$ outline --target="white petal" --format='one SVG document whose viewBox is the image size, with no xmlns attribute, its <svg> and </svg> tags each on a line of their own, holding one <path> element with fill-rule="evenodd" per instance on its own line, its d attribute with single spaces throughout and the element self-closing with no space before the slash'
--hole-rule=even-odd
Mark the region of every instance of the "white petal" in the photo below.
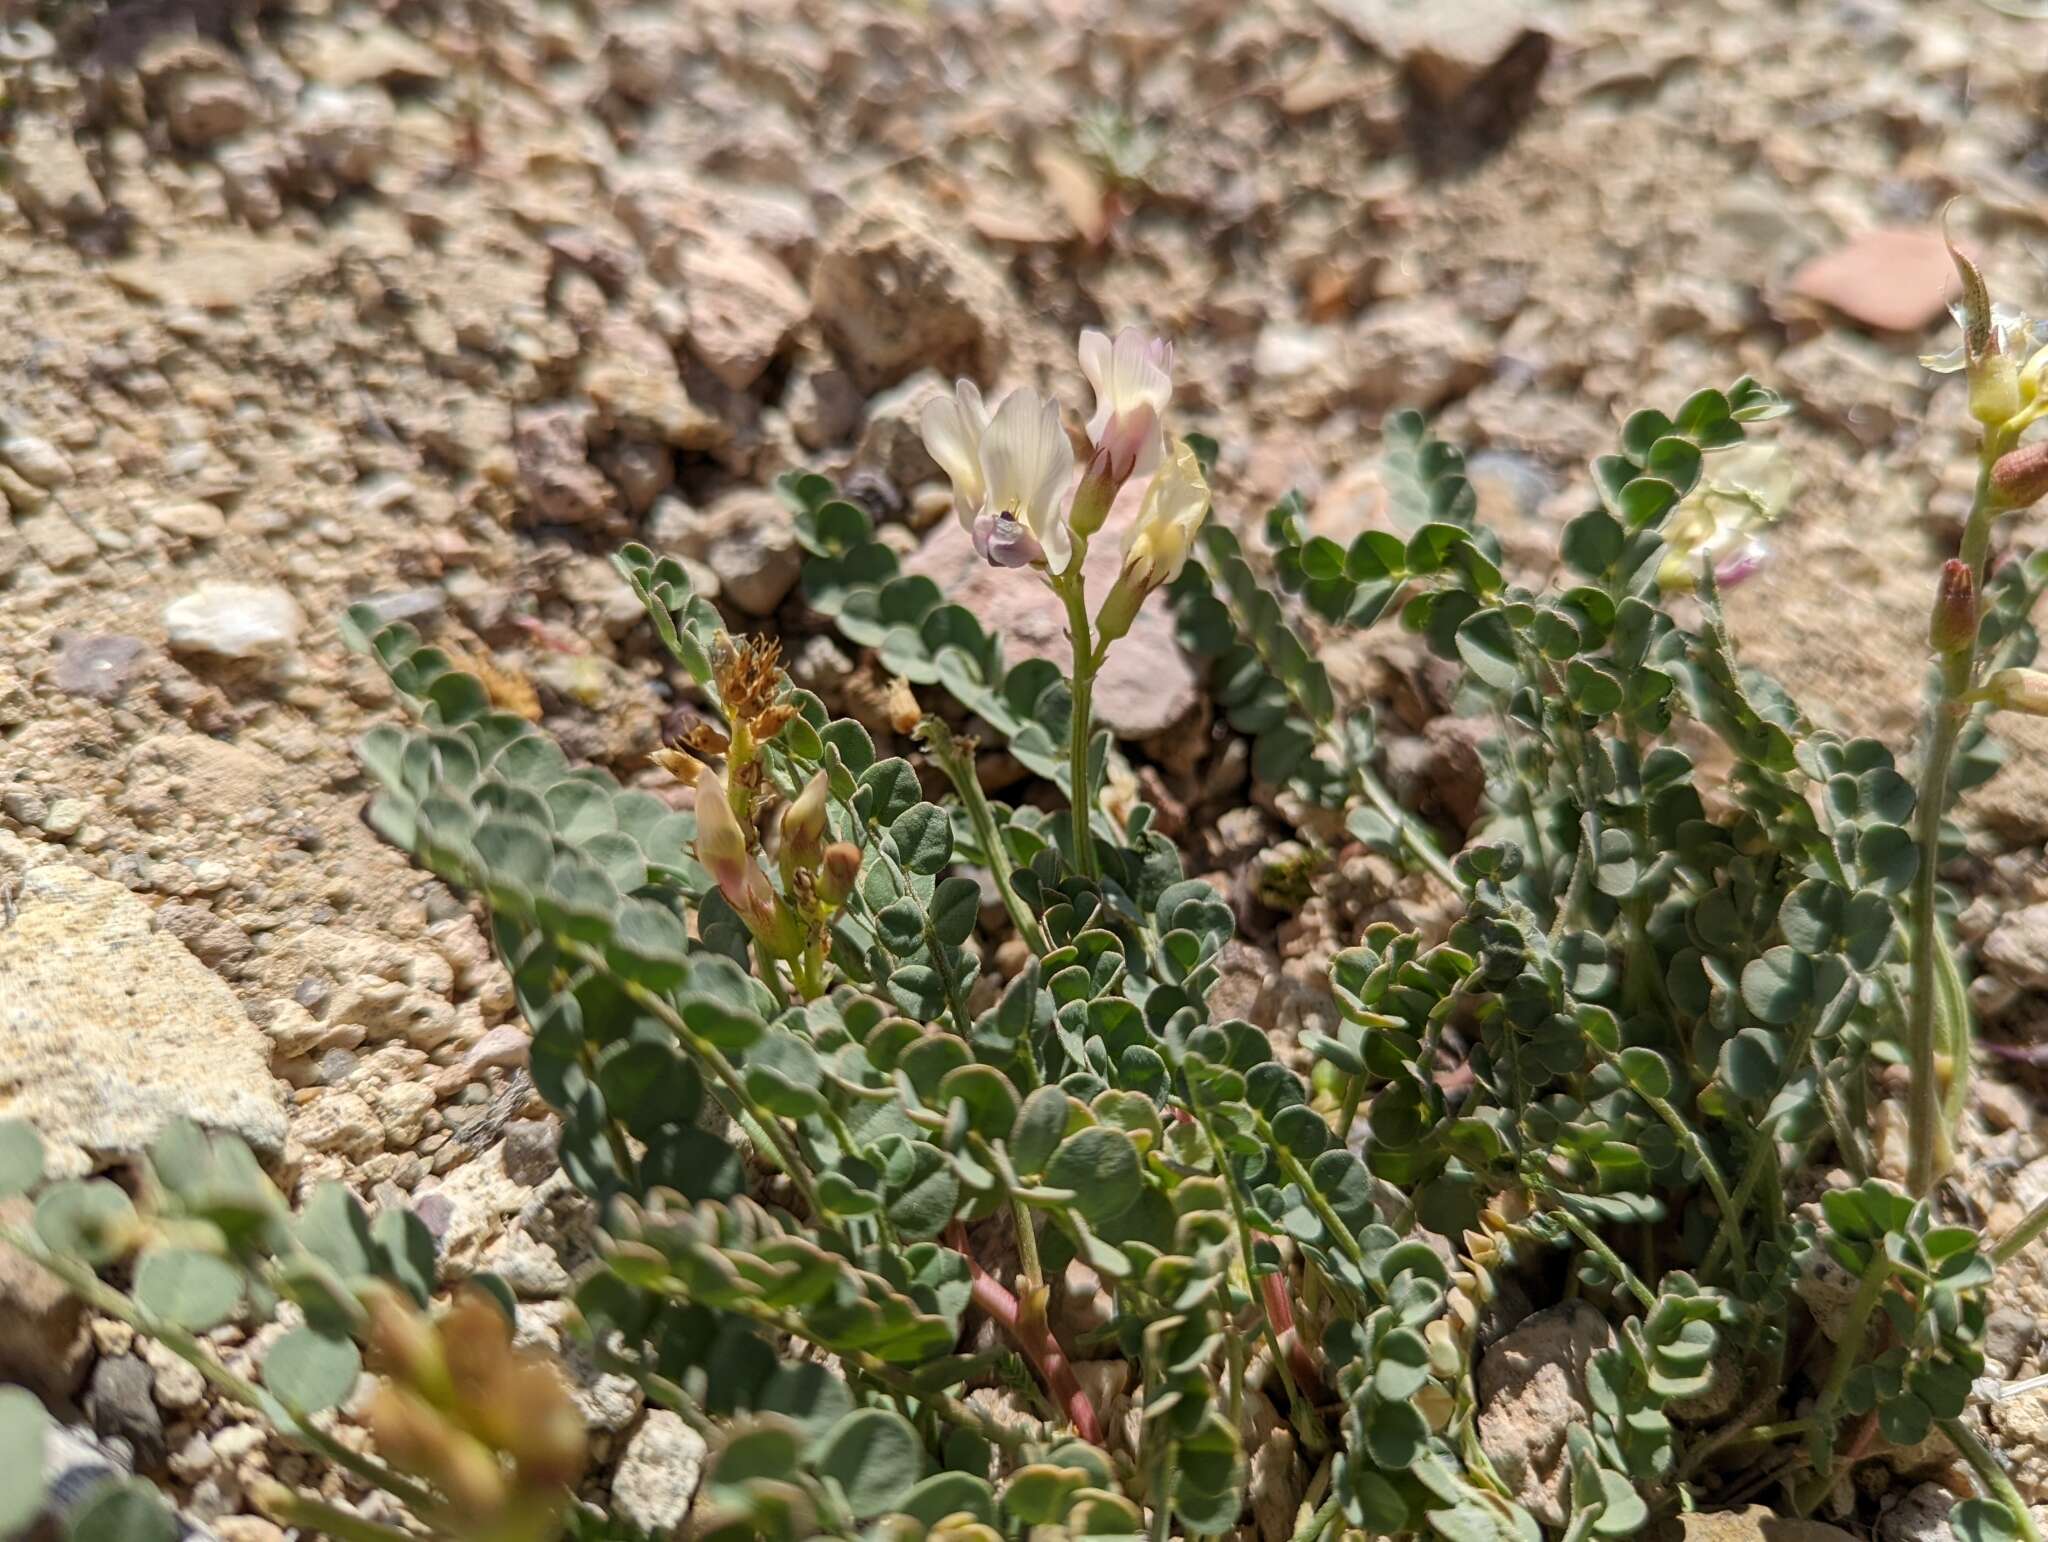
<svg viewBox="0 0 2048 1542">
<path fill-rule="evenodd" d="M 1043 505 L 1045 486 L 1062 481 L 1073 465 L 1073 452 L 1060 423 L 1058 407 L 1025 388 L 1011 393 L 999 407 L 982 442 L 981 459 L 987 502 L 991 508 L 1011 510 L 1030 524 L 1035 509 Z"/>
<path fill-rule="evenodd" d="M 1083 371 L 1093 390 L 1095 407 L 1087 428 L 1091 443 L 1097 442 L 1114 409 L 1113 395 L 1110 384 L 1113 366 L 1113 347 L 1107 334 L 1091 329 L 1081 332 L 1078 350 Z"/>
<path fill-rule="evenodd" d="M 956 511 L 964 523 L 971 523 L 973 511 L 983 502 L 984 490 L 980 450 L 986 419 L 978 392 L 970 382 L 961 381 L 958 396 L 933 397 L 923 407 L 920 421 L 924 445 L 954 486 Z"/>
</svg>

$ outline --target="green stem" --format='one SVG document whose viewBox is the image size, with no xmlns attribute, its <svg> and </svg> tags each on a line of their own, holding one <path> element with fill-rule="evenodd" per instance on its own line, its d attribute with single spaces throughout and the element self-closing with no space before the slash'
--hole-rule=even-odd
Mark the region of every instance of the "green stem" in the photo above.
<svg viewBox="0 0 2048 1542">
<path fill-rule="evenodd" d="M 694 1056 L 711 1069 L 714 1076 L 744 1110 L 753 1111 L 755 1106 L 735 1068 L 716 1046 L 693 1031 L 668 1001 L 636 980 L 609 971 L 602 952 L 569 938 L 557 937 L 555 943 L 565 951 L 610 974 L 623 993 L 662 1022 Z M 767 1141 L 776 1160 L 801 1195 L 812 1216 L 822 1223 L 826 1217 L 808 1168 L 773 1116 L 757 1119 L 758 1131 Z"/>
<path fill-rule="evenodd" d="M 1747 1253 L 1733 1197 L 1719 1168 L 1697 1133 L 1668 1100 L 1633 1088 L 1665 1123 L 1699 1168 L 1722 1215 L 1729 1218 L 1735 1262 L 1739 1269 L 1746 1264 Z M 1608 1062 L 1618 1065 L 1620 1057 L 1603 1049 L 1601 1053 Z"/>
<path fill-rule="evenodd" d="M 1968 710 L 1963 700 L 1973 682 L 1977 645 L 1974 633 L 1967 647 L 1943 658 L 1929 712 L 1930 740 L 1923 761 L 1915 815 L 1915 838 L 1920 860 L 1910 895 L 1910 942 L 1907 1044 L 1910 1079 L 1908 1107 L 1909 1192 L 1925 1196 L 1949 1164 L 1951 1143 L 1941 1130 L 1942 1092 L 1937 1069 L 1936 1002 L 1939 987 L 1935 950 L 1946 945 L 1939 933 L 1937 909 L 1940 835 L 1952 762 Z M 1994 511 L 1990 497 L 1990 469 L 1998 447 L 1995 436 L 1985 436 L 1975 494 L 1959 555 L 1972 572 L 1972 593 L 1981 593 Z M 1966 1064 L 1951 1065 L 1951 1076 L 1966 1077 Z"/>
<path fill-rule="evenodd" d="M 1081 571 L 1087 544 L 1084 538 L 1076 537 L 1066 573 L 1054 585 L 1066 605 L 1073 662 L 1069 748 L 1070 800 L 1072 820 L 1073 864 L 1079 874 L 1090 879 L 1098 876 L 1092 829 L 1094 799 L 1089 770 L 1093 683 L 1102 658 L 1094 646 L 1086 609 L 1085 584 Z"/>
<path fill-rule="evenodd" d="M 2043 1542 L 2042 1533 L 2032 1518 L 2029 1507 L 1994 1454 L 1956 1417 L 1942 1417 L 1933 1421 L 1971 1466 L 1984 1486 L 2009 1512 L 2025 1542 Z"/>
<path fill-rule="evenodd" d="M 1341 1500 L 1335 1496 L 1328 1499 L 1312 1514 L 1298 1524 L 1292 1535 L 1291 1542 L 1318 1542 L 1338 1519 L 1341 1511 Z"/>
<path fill-rule="evenodd" d="M 86 1264 L 49 1250 L 38 1240 L 16 1228 L 0 1224 L 0 1244 L 13 1248 L 60 1280 L 73 1293 L 93 1309 L 153 1339 L 184 1360 L 231 1400 L 255 1410 L 288 1440 L 307 1447 L 376 1488 L 393 1495 L 422 1518 L 434 1513 L 440 1502 L 434 1492 L 331 1437 L 265 1389 L 234 1373 L 212 1356 L 191 1332 L 156 1316 L 126 1294 L 104 1283 Z"/>
<path fill-rule="evenodd" d="M 1158 1448 L 1150 1490 L 1153 1513 L 1149 1535 L 1152 1542 L 1170 1542 L 1172 1527 L 1171 1499 L 1175 1476 L 1174 1463 L 1174 1443 L 1164 1420 L 1149 1418 L 1145 1421 L 1145 1441 L 1157 1441 Z M 1148 1413 L 1157 1394 L 1157 1386 L 1148 1375 L 1146 1389 L 1146 1404 Z"/>
<path fill-rule="evenodd" d="M 1842 1336 L 1837 1340 L 1835 1355 L 1827 1378 L 1810 1415 L 1814 1439 L 1809 1440 L 1808 1450 L 1814 1476 L 1798 1495 L 1799 1514 L 1805 1514 L 1819 1503 L 1833 1483 L 1833 1463 L 1824 1458 L 1832 1446 L 1836 1410 L 1853 1370 L 1858 1366 L 1869 1322 L 1877 1307 L 1893 1270 L 1884 1252 L 1874 1249 L 1847 1310 Z"/>
<path fill-rule="evenodd" d="M 270 1499 L 267 1505 L 259 1503 L 271 1519 L 283 1525 L 297 1528 L 310 1535 L 336 1538 L 341 1542 L 415 1542 L 411 1534 L 397 1528 L 382 1525 L 313 1498 L 294 1493 Z"/>
<path fill-rule="evenodd" d="M 1024 904 L 1012 883 L 1010 859 L 991 807 L 979 783 L 971 756 L 966 753 L 941 719 L 933 715 L 923 719 L 918 732 L 958 795 L 988 863 L 996 889 L 1012 922 L 1036 954 L 1042 956 L 1051 949 L 1037 918 Z"/>
<path fill-rule="evenodd" d="M 1426 828 L 1403 808 L 1369 767 L 1359 762 L 1351 767 L 1357 790 L 1395 830 L 1401 842 L 1409 852 L 1454 893 L 1463 894 L 1466 886 Z M 1324 726 L 1326 742 L 1335 743 L 1334 724 Z"/>
<path fill-rule="evenodd" d="M 1192 1110 L 1204 1133 L 1223 1180 L 1223 1188 L 1233 1216 L 1248 1291 L 1258 1306 L 1262 1333 L 1289 1400 L 1290 1418 L 1306 1450 L 1317 1452 L 1328 1449 L 1326 1436 L 1294 1375 L 1272 1319 L 1263 1290 L 1253 1272 L 1254 1241 L 1238 1190 L 1236 1177 L 1204 1111 L 1197 1107 Z"/>
<path fill-rule="evenodd" d="M 1599 1235 L 1571 1212 L 1561 1200 L 1552 1210 L 1589 1251 L 1593 1252 L 1605 1268 L 1631 1292 L 1646 1310 L 1655 1308 L 1656 1296 Z"/>
<path fill-rule="evenodd" d="M 2016 1257 L 2030 1244 L 2048 1230 L 2048 1198 L 2044 1198 L 2028 1213 L 2014 1230 L 2001 1239 L 1992 1249 L 1991 1258 L 1995 1267 L 2001 1267 Z"/>
</svg>

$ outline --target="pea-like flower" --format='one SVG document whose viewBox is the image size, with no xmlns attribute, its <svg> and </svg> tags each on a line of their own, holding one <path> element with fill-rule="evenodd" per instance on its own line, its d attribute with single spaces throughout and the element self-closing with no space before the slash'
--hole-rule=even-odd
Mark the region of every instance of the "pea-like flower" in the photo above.
<svg viewBox="0 0 2048 1542">
<path fill-rule="evenodd" d="M 1095 409 L 1087 431 L 1105 475 L 1118 484 L 1134 475 L 1148 475 L 1161 461 L 1165 434 L 1160 424 L 1172 393 L 1173 345 L 1133 327 L 1122 330 L 1113 341 L 1102 331 L 1084 330 L 1079 338 L 1079 359 L 1095 394 Z"/>
<path fill-rule="evenodd" d="M 744 919 L 764 921 L 773 917 L 775 897 L 766 876 L 750 854 L 747 839 L 733 811 L 725 789 L 717 777 L 704 774 L 697 780 L 695 856 L 711 875 L 728 902 Z"/>
<path fill-rule="evenodd" d="M 953 394 L 928 399 L 921 413 L 922 438 L 928 451 L 947 476 L 953 488 L 955 514 L 970 531 L 983 502 L 984 483 L 980 460 L 981 443 L 990 420 L 980 392 L 972 381 L 958 379 Z"/>
<path fill-rule="evenodd" d="M 1661 530 L 1667 549 L 1658 571 L 1659 584 L 1666 589 L 1688 589 L 1695 583 L 1702 559 L 1714 562 L 1717 580 L 1725 589 L 1752 576 L 1768 556 L 1760 532 L 1776 521 L 1790 501 L 1795 481 L 1792 462 L 1773 446 L 1748 445 L 1715 456 L 1698 485 L 1670 515 Z"/>
<path fill-rule="evenodd" d="M 1148 593 L 1176 579 L 1184 567 L 1196 533 L 1211 504 L 1211 494 L 1198 458 L 1186 441 L 1177 441 L 1169 458 L 1147 486 L 1139 513 L 1124 536 L 1122 569 L 1097 618 L 1098 630 L 1105 641 L 1124 635 Z"/>
<path fill-rule="evenodd" d="M 1053 575 L 1064 572 L 1071 553 L 1071 534 L 1060 503 L 1074 467 L 1074 455 L 1055 403 L 1026 388 L 1011 392 L 990 418 L 983 415 L 980 395 L 969 382 L 961 381 L 953 398 L 937 398 L 925 406 L 922 422 L 925 444 L 953 484 L 956 514 L 972 536 L 976 551 L 993 565 L 1013 568 L 1041 562 Z"/>
</svg>

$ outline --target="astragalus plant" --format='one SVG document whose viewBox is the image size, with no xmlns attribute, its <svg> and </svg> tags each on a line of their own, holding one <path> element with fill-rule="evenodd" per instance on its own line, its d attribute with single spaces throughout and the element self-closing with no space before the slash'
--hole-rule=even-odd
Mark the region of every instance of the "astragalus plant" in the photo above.
<svg viewBox="0 0 2048 1542">
<path fill-rule="evenodd" d="M 564 1169 L 601 1207 L 603 1248 L 575 1285 L 576 1323 L 599 1359 L 706 1434 L 713 1451 L 691 1526 L 696 1537 L 1228 1536 L 1281 1491 L 1294 1537 L 1626 1538 L 1673 1514 L 1762 1498 L 1788 1514 L 1842 1505 L 1857 1462 L 1897 1451 L 1922 1467 L 1958 1452 L 1982 1490 L 1954 1511 L 1966 1539 L 2039 1535 L 1967 1417 L 1992 1269 L 2048 1224 L 2038 1215 L 1996 1246 L 1948 1219 L 1941 1188 L 1968 1093 L 1969 1011 L 1936 880 L 1953 798 L 1992 769 L 1986 715 L 2048 707 L 2048 681 L 2029 672 L 2040 564 L 1993 558 L 1997 519 L 2048 489 L 2048 452 L 2020 438 L 2048 402 L 2029 324 L 1994 311 L 1968 264 L 1964 354 L 1984 467 L 1962 551 L 1939 577 L 1929 728 L 1906 771 L 1884 744 L 1829 733 L 1735 655 L 1718 596 L 1752 567 L 1772 474 L 1750 432 L 1783 406 L 1753 380 L 1629 416 L 1540 591 L 1507 574 L 1454 451 L 1405 414 L 1385 425 L 1393 522 L 1344 546 L 1306 535 L 1292 499 L 1266 520 L 1270 569 L 1321 627 L 1397 625 L 1464 670 L 1459 707 L 1496 725 L 1488 816 L 1461 848 L 1400 809 L 1375 773 L 1371 717 L 1345 702 L 1234 534 L 1208 516 L 1212 443 L 1171 431 L 1172 352 L 1134 333 L 1082 338 L 1096 408 L 1078 458 L 1057 404 L 1020 389 L 990 409 L 969 382 L 927 408 L 924 432 L 978 553 L 1020 584 L 1046 584 L 1068 617 L 1071 665 L 1006 664 L 1001 637 L 898 562 L 861 510 L 816 476 L 787 479 L 811 606 L 905 682 L 896 711 L 925 773 L 788 681 L 773 642 L 728 636 L 678 563 L 633 545 L 617 561 L 710 720 L 658 758 L 690 794 L 629 790 L 564 753 L 406 625 L 351 624 L 417 716 L 365 740 L 376 827 L 485 904 L 532 1030 L 534 1083 L 560 1113 Z M 146 1327 L 298 1304 L 313 1335 L 265 1395 L 318 1446 L 300 1398 L 331 1401 L 360 1341 L 386 1376 L 356 1476 L 397 1491 L 419 1523 L 450 1536 L 503 1537 L 508 1494 L 533 1533 L 604 1526 L 568 1492 L 582 1453 L 495 1426 L 436 1370 L 465 1333 L 499 1334 L 487 1291 L 463 1296 L 431 1326 L 403 1221 L 366 1231 L 342 1198 L 288 1226 L 253 1197 L 241 1156 L 180 1137 L 145 1194 L 146 1222 L 100 1189 L 48 1188 L 29 1245 L 101 1300 L 129 1301 L 91 1267 L 127 1271 Z M 1434 936 L 1375 925 L 1329 969 L 1343 1022 L 1282 1060 L 1262 1030 L 1207 1008 L 1234 912 L 1158 832 L 1152 808 L 1102 796 L 1118 751 L 1089 708 L 1096 673 L 1145 605 L 1169 605 L 1258 773 L 1456 893 L 1457 921 Z M 1592 1323 L 1575 1422 L 1545 1471 L 1490 1437 L 1485 1356 L 1534 1309 Z M 1065 799 L 1060 813 L 986 797 L 973 738 L 994 736 Z M 1133 483 L 1115 584 L 1088 594 L 1083 558 Z M 1879 1062 L 1905 1066 L 1905 1158 L 1886 1142 Z M 529 1405 L 552 1409 L 540 1368 L 517 1369 Z"/>
</svg>

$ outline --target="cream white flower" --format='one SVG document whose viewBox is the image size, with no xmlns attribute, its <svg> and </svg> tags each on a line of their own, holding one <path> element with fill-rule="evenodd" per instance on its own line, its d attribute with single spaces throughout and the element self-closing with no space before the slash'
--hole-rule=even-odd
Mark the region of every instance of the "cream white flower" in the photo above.
<svg viewBox="0 0 2048 1542">
<path fill-rule="evenodd" d="M 970 531 L 983 503 L 983 479 L 980 461 L 981 442 L 990 421 L 979 389 L 969 380 L 959 379 L 952 395 L 928 399 L 921 413 L 922 438 L 929 453 L 947 475 L 954 489 L 955 513 Z"/>
<path fill-rule="evenodd" d="M 1012 567 L 1043 561 L 1054 574 L 1063 572 L 1071 552 L 1070 531 L 1059 504 L 1074 466 L 1074 455 L 1055 403 L 1026 388 L 1010 393 L 991 417 L 976 386 L 964 379 L 957 382 L 954 395 L 928 400 L 920 417 L 924 444 L 952 482 L 956 516 L 974 539 L 976 550 L 994 565 Z"/>
<path fill-rule="evenodd" d="M 1148 594 L 1177 578 L 1184 567 L 1197 529 L 1210 507 L 1211 496 L 1197 456 L 1184 441 L 1176 441 L 1166 463 L 1147 485 L 1139 513 L 1124 535 L 1121 571 L 1095 618 L 1098 636 L 1105 645 L 1127 634 Z"/>
<path fill-rule="evenodd" d="M 1142 594 L 1176 579 L 1184 567 L 1196 532 L 1211 505 L 1211 494 L 1196 454 L 1185 441 L 1175 441 L 1171 455 L 1146 488 L 1139 514 L 1126 532 L 1123 544 L 1123 579 Z"/>
<path fill-rule="evenodd" d="M 1702 558 L 1715 562 L 1717 578 L 1725 588 L 1753 574 L 1768 554 L 1759 534 L 1778 519 L 1791 500 L 1796 480 L 1791 459 L 1775 446 L 1751 444 L 1712 457 L 1698 485 L 1667 518 L 1661 531 L 1667 550 L 1658 570 L 1659 584 L 1666 589 L 1689 589 L 1695 583 Z"/>
<path fill-rule="evenodd" d="M 1009 393 L 992 418 L 980 442 L 981 505 L 971 526 L 978 552 L 998 566 L 1018 566 L 1042 560 L 1053 575 L 1064 573 L 1073 548 L 1065 512 L 1060 506 L 1076 461 L 1056 404 L 1027 388 Z"/>
<path fill-rule="evenodd" d="M 1098 454 L 1107 458 L 1110 477 L 1119 482 L 1130 476 L 1149 474 L 1161 460 L 1164 436 L 1161 421 L 1172 393 L 1173 347 L 1133 327 L 1122 330 L 1113 341 L 1102 331 L 1084 330 L 1079 339 L 1079 358 L 1095 395 L 1095 410 L 1088 425 L 1088 435 Z"/>
</svg>

